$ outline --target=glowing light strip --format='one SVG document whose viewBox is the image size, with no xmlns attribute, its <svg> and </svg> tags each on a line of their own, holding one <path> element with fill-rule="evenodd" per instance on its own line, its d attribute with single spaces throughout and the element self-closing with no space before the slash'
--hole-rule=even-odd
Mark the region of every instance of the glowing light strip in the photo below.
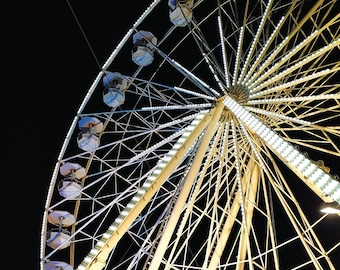
<svg viewBox="0 0 340 270">
<path fill-rule="evenodd" d="M 335 201 L 340 204 L 340 183 L 331 176 L 321 169 L 307 158 L 290 144 L 260 121 L 260 120 L 250 113 L 234 100 L 231 97 L 227 96 L 223 102 L 227 108 L 229 108 L 235 115 L 239 119 L 246 124 L 261 138 L 268 144 L 288 163 L 297 169 L 303 176 L 307 178 L 321 190 Z"/>
<path fill-rule="evenodd" d="M 276 36 L 277 33 L 281 27 L 281 26 L 284 21 L 284 17 L 281 17 L 281 18 L 274 30 L 266 42 L 264 46 L 258 55 L 255 61 L 252 65 L 250 69 L 245 77 L 243 81 L 243 84 L 247 84 L 247 83 L 252 81 L 257 75 L 257 73 L 253 73 L 256 68 L 259 64 L 262 59 L 263 59 L 264 55 L 264 54 L 268 49 L 273 40 Z M 261 67 L 263 66 L 272 59 L 276 55 L 275 50 L 273 53 L 267 60 Z M 288 38 L 286 37 L 278 47 L 277 49 L 278 49 L 283 46 Z M 252 73 L 254 75 L 252 76 L 250 80 L 249 78 Z"/>
<path fill-rule="evenodd" d="M 303 125 L 311 125 L 312 123 L 313 122 L 303 120 L 296 118 L 286 116 L 282 114 L 272 112 L 265 110 L 252 107 L 247 107 L 247 110 L 253 112 L 265 115 L 267 115 L 280 119 L 291 122 Z"/>
<path fill-rule="evenodd" d="M 210 100 L 215 100 L 215 98 L 214 97 L 202 94 L 192 91 L 179 87 L 174 86 L 176 87 L 173 88 L 177 91 L 179 91 L 185 93 L 191 94 L 191 95 L 199 97 Z"/>
<path fill-rule="evenodd" d="M 191 72 L 185 68 L 177 62 L 175 60 L 171 59 L 171 61 L 173 64 L 181 69 L 196 81 L 198 82 L 207 89 L 211 91 L 215 96 L 219 97 L 221 96 L 217 91 L 210 87 L 210 86 L 200 79 L 195 75 Z"/>
<path fill-rule="evenodd" d="M 163 106 L 146 107 L 142 107 L 141 111 L 145 111 L 162 110 L 170 110 L 185 109 L 202 108 L 212 107 L 212 104 L 208 103 L 203 103 L 201 104 L 192 104 L 186 105 L 180 106 L 182 105 Z"/>
<path fill-rule="evenodd" d="M 259 91 L 259 89 L 261 89 L 265 87 L 269 83 L 268 81 L 259 85 L 259 86 L 255 88 L 250 90 L 250 92 L 257 92 L 254 94 L 249 95 L 250 99 L 261 96 L 271 93 L 286 89 L 292 86 L 320 77 L 328 74 L 334 72 L 334 70 L 326 69 L 318 72 L 316 72 L 307 76 L 304 76 L 300 78 L 280 85 L 275 87 L 270 88 L 264 91 Z M 279 79 L 282 77 L 279 73 L 278 75 L 274 76 L 270 81 L 274 81 Z"/>
<path fill-rule="evenodd" d="M 222 25 L 222 21 L 220 16 L 218 16 L 218 27 L 220 39 L 221 46 L 222 50 L 222 54 L 224 70 L 226 83 L 227 87 L 230 88 L 230 83 L 228 71 L 229 70 L 228 67 L 227 57 L 225 44 L 224 39 L 224 37 L 222 29 L 223 29 Z"/>
<path fill-rule="evenodd" d="M 242 26 L 240 29 L 240 33 L 238 41 L 237 51 L 236 56 L 234 70 L 233 81 L 233 85 L 237 84 L 236 83 L 237 77 L 237 73 L 240 60 L 240 53 L 242 44 L 244 28 Z"/>
<path fill-rule="evenodd" d="M 222 91 L 222 92 L 226 93 L 225 88 L 221 82 L 215 71 L 213 67 L 210 63 L 208 56 L 207 57 L 206 53 L 202 53 L 203 57 L 204 57 L 205 61 L 214 77 L 214 78 L 216 81 L 218 85 Z"/>
<path fill-rule="evenodd" d="M 257 81 L 269 76 L 271 74 L 281 66 L 294 55 L 308 43 L 314 38 L 315 38 L 317 33 L 318 33 L 318 30 L 317 30 L 314 32 L 309 36 L 301 42 L 285 55 L 279 62 L 275 64 L 267 71 L 262 75 L 259 77 Z"/>
<path fill-rule="evenodd" d="M 305 39 L 296 46 L 290 51 L 286 54 L 285 55 L 280 61 L 281 62 L 286 62 L 284 61 L 288 60 L 294 55 L 308 43 L 312 40 L 311 39 L 315 38 L 319 31 L 317 30 L 315 31 Z"/>
<path fill-rule="evenodd" d="M 264 78 L 268 76 L 267 72 L 262 75 L 253 83 L 248 87 L 252 88 L 251 92 L 256 91 L 272 83 L 278 79 L 283 77 L 301 67 L 312 61 L 316 58 L 322 55 L 340 44 L 340 38 L 336 40 L 316 51 L 310 55 L 297 62 L 297 63 L 290 67 L 273 77 L 263 83 L 259 84 Z M 274 64 L 273 68 L 277 69 L 279 65 L 279 63 L 275 63 L 277 64 Z"/>
<path fill-rule="evenodd" d="M 277 98 L 265 99 L 251 100 L 247 101 L 247 104 L 251 104 L 255 105 L 260 104 L 266 104 L 285 103 L 294 102 L 316 100 L 320 100 L 339 99 L 340 97 L 340 93 L 336 93 L 338 94 L 323 94 L 319 95 L 303 96 L 295 97 Z"/>
<path fill-rule="evenodd" d="M 269 2 L 268 2 L 265 10 L 260 22 L 259 27 L 258 27 L 254 38 L 253 38 L 251 46 L 245 61 L 242 69 L 241 74 L 238 80 L 238 84 L 240 84 L 242 79 L 243 79 L 245 71 L 249 64 L 250 59 L 253 54 L 255 47 L 260 37 L 264 24 L 269 12 L 269 10 L 272 4 L 273 0 L 269 0 Z"/>
</svg>

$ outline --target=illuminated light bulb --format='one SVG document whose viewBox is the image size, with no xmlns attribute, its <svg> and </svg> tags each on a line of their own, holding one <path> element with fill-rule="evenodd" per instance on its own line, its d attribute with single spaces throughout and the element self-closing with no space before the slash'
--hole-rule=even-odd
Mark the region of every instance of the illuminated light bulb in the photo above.
<svg viewBox="0 0 340 270">
<path fill-rule="evenodd" d="M 292 161 L 294 162 L 292 162 L 295 167 L 305 158 L 304 156 L 295 150 L 294 151 L 298 153 L 297 157 Z"/>
<path fill-rule="evenodd" d="M 89 263 L 92 261 L 92 258 L 89 257 L 85 257 L 84 260 L 84 262 Z M 78 267 L 78 269 L 79 269 L 79 268 Z"/>
<path fill-rule="evenodd" d="M 309 179 L 314 182 L 316 182 L 323 173 L 324 172 L 320 169 L 317 169 L 310 177 L 309 175 Z"/>
<path fill-rule="evenodd" d="M 172 150 L 171 150 L 167 153 L 170 154 L 172 156 L 174 156 L 177 152 L 178 151 Z"/>
<path fill-rule="evenodd" d="M 140 189 L 136 192 L 141 195 L 145 194 L 145 190 L 141 189 Z"/>
<path fill-rule="evenodd" d="M 309 160 L 307 159 L 303 159 L 305 160 L 301 160 L 303 161 L 295 167 L 298 169 L 299 169 L 299 171 L 303 172 L 305 169 L 309 162 Z"/>
<path fill-rule="evenodd" d="M 334 191 L 332 197 L 333 199 L 340 203 L 340 189 L 338 189 Z"/>
<path fill-rule="evenodd" d="M 328 203 L 323 203 L 321 206 L 320 211 L 324 213 L 331 214 L 339 214 L 340 212 L 340 205 L 336 202 L 332 202 Z"/>
<path fill-rule="evenodd" d="M 154 181 L 157 177 L 154 175 L 152 175 L 147 178 L 151 181 Z"/>
<path fill-rule="evenodd" d="M 128 203 L 126 207 L 126 208 L 131 209 L 134 207 L 134 204 L 130 203 Z"/>
<path fill-rule="evenodd" d="M 152 172 L 157 175 L 161 173 L 160 172 L 163 170 L 159 169 L 156 169 Z"/>
<path fill-rule="evenodd" d="M 115 222 L 120 223 L 122 223 L 123 219 L 124 218 L 118 217 L 117 217 L 115 221 Z"/>
<path fill-rule="evenodd" d="M 298 154 L 298 152 L 293 150 L 288 154 L 288 156 L 286 158 L 288 162 L 294 163 L 293 162 L 296 158 Z"/>
<path fill-rule="evenodd" d="M 93 248 L 92 250 L 91 248 L 90 254 L 95 255 L 97 255 L 99 251 L 97 249 Z"/>
<path fill-rule="evenodd" d="M 109 239 L 111 236 L 111 234 L 107 233 L 105 233 L 101 236 L 105 239 Z"/>
<path fill-rule="evenodd" d="M 117 226 L 113 225 L 112 224 L 109 228 L 110 231 L 115 231 L 117 228 Z"/>
<path fill-rule="evenodd" d="M 101 240 L 99 240 L 96 245 L 97 246 L 101 248 L 102 247 L 105 245 L 105 242 Z"/>
<path fill-rule="evenodd" d="M 185 132 L 184 132 L 182 136 L 183 138 L 187 137 L 192 133 L 188 131 L 187 131 Z"/>
<path fill-rule="evenodd" d="M 145 182 L 143 185 L 143 187 L 148 188 L 151 186 L 151 182 Z"/>
<path fill-rule="evenodd" d="M 123 216 L 126 216 L 130 213 L 126 210 L 123 210 L 120 214 Z M 110 227 L 111 227 L 111 226 L 110 225 Z"/>
<path fill-rule="evenodd" d="M 284 155 L 284 158 L 287 158 L 292 151 L 293 153 L 294 148 L 290 145 L 286 146 L 286 147 L 282 152 L 283 157 Z"/>
<path fill-rule="evenodd" d="M 338 183 L 337 182 L 333 180 L 334 181 L 330 181 L 330 182 L 323 190 L 326 194 L 330 194 L 336 187 Z"/>
<path fill-rule="evenodd" d="M 318 178 L 315 182 L 316 185 L 321 188 L 329 181 L 330 177 L 326 174 L 322 174 L 322 176 Z"/>
<path fill-rule="evenodd" d="M 313 176 L 314 171 L 316 171 L 317 167 L 313 164 L 311 164 L 305 171 L 304 173 L 309 179 L 312 174 Z M 313 165 L 315 166 L 312 166 Z"/>
</svg>

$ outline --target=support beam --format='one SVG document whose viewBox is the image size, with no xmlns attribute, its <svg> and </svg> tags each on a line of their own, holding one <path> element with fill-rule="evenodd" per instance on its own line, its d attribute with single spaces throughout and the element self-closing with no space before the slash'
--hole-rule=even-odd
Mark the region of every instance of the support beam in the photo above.
<svg viewBox="0 0 340 270">
<path fill-rule="evenodd" d="M 160 265 L 163 257 L 176 226 L 189 194 L 192 187 L 194 181 L 199 171 L 203 159 L 208 148 L 212 138 L 215 134 L 218 128 L 218 122 L 223 111 L 224 107 L 223 103 L 219 102 L 215 108 L 209 124 L 197 152 L 192 165 L 189 171 L 184 184 L 182 188 L 173 210 L 167 225 L 163 233 L 163 235 L 158 245 L 157 249 L 151 262 L 149 269 L 160 269 Z"/>
</svg>

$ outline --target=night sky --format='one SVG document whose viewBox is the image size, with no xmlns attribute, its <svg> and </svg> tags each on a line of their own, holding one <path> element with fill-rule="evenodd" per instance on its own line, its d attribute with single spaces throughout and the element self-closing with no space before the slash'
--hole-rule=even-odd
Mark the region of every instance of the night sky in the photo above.
<svg viewBox="0 0 340 270">
<path fill-rule="evenodd" d="M 39 268 L 39 254 L 41 221 L 47 190 L 60 149 L 75 114 L 88 89 L 100 69 L 66 1 L 32 1 L 8 2 L 2 4 L 1 27 L 2 31 L 1 58 L 2 80 L 6 82 L 1 88 L 2 129 L 1 138 L 3 148 L 2 153 L 1 179 L 3 184 L 1 200 L 4 211 L 2 219 L 5 223 L 3 243 L 1 256 L 2 260 L 1 269 L 8 270 L 24 269 L 33 270 Z M 98 61 L 101 66 L 114 48 L 151 0 L 125 1 L 75 1 L 69 0 Z M 340 223 L 330 219 L 330 228 L 334 228 Z"/>
<path fill-rule="evenodd" d="M 2 129 L 1 136 L 3 148 L 1 152 L 2 170 L 1 178 L 3 184 L 1 200 L 5 225 L 2 252 L 1 269 L 15 270 L 24 268 L 30 270 L 39 269 L 39 254 L 41 221 L 48 187 L 61 146 L 75 114 L 88 89 L 100 69 L 66 1 L 22 1 L 1 3 L 1 27 L 2 31 L 1 58 L 2 80 L 6 82 L 1 88 Z M 98 60 L 101 65 L 141 13 L 152 2 L 149 0 L 137 0 L 132 6 L 131 1 L 69 1 Z"/>
</svg>

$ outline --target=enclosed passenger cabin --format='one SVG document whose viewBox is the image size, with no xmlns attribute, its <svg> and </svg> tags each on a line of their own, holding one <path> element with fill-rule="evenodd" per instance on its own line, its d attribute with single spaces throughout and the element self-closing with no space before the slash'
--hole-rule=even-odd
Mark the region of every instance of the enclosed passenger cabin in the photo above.
<svg viewBox="0 0 340 270">
<path fill-rule="evenodd" d="M 47 245 L 52 248 L 55 249 L 60 248 L 58 249 L 63 249 L 69 246 L 70 246 L 70 239 L 69 241 L 70 236 L 70 232 L 64 229 L 54 228 L 47 232 Z"/>
<path fill-rule="evenodd" d="M 79 129 L 80 129 L 84 132 L 86 132 L 92 134 L 97 134 L 103 131 L 103 124 L 100 120 L 95 117 L 85 117 L 81 119 L 80 119 L 78 123 Z"/>
<path fill-rule="evenodd" d="M 145 66 L 150 65 L 153 61 L 154 57 L 153 53 L 154 49 L 157 44 L 157 39 L 151 32 L 145 31 L 140 31 L 133 35 L 133 42 L 132 59 L 137 65 L 141 66 Z"/>
<path fill-rule="evenodd" d="M 127 81 L 126 79 L 121 77 L 120 73 L 116 73 L 108 72 L 103 78 L 104 91 L 103 92 L 103 99 L 104 103 L 113 108 L 116 108 L 124 103 L 125 99 L 125 93 L 124 93 L 127 87 Z"/>
<path fill-rule="evenodd" d="M 60 195 L 65 198 L 73 198 L 77 197 L 81 194 L 82 184 L 80 180 L 81 179 L 86 176 L 86 172 L 84 168 L 80 165 L 76 163 L 64 163 L 60 168 L 60 173 L 67 178 L 62 179 L 58 184 L 58 190 Z"/>
<path fill-rule="evenodd" d="M 68 162 L 60 166 L 60 171 L 61 175 L 66 176 L 64 177 L 69 177 L 73 178 L 80 179 L 86 176 L 86 173 L 85 168 L 80 165 L 81 164 Z"/>
<path fill-rule="evenodd" d="M 74 268 L 70 265 L 64 262 L 60 261 L 50 261 L 45 264 L 45 270 L 74 270 Z"/>
<path fill-rule="evenodd" d="M 100 141 L 98 137 L 92 134 L 88 133 L 80 133 L 77 138 L 78 147 L 83 150 L 87 152 L 90 151 L 90 152 L 95 150 L 96 149 L 100 146 Z"/>
<path fill-rule="evenodd" d="M 104 130 L 103 129 L 103 124 L 100 120 L 95 117 L 83 117 L 78 123 L 79 127 L 82 131 L 78 134 L 77 139 L 78 147 L 83 150 L 86 151 L 93 151 L 100 146 L 100 141 L 97 135 L 99 133 Z"/>
<path fill-rule="evenodd" d="M 50 261 L 46 263 L 45 264 L 45 270 L 74 270 L 74 268 L 70 265 L 64 262 L 60 261 Z"/>
<path fill-rule="evenodd" d="M 80 181 L 76 179 L 66 178 L 67 179 L 62 179 L 58 184 L 58 191 L 60 195 L 61 196 L 65 198 L 74 198 L 78 197 L 81 193 L 82 185 Z"/>
<path fill-rule="evenodd" d="M 68 227 L 74 224 L 76 221 L 75 217 L 70 213 L 66 211 L 56 210 L 54 210 L 49 213 L 47 218 L 49 223 L 57 227 L 50 230 L 47 235 L 47 245 L 54 249 L 58 248 L 62 249 L 68 247 L 70 244 L 69 238 L 70 236 L 70 232 L 62 228 L 67 227 Z"/>
<path fill-rule="evenodd" d="M 179 27 L 183 27 L 187 25 L 191 22 L 192 18 L 192 9 L 194 1 L 192 0 L 169 0 L 168 3 L 170 10 L 169 14 L 170 20 L 174 25 Z"/>
<path fill-rule="evenodd" d="M 73 215 L 67 211 L 57 210 L 52 210 L 54 211 L 50 211 L 47 217 L 49 223 L 50 223 L 53 225 L 60 227 L 68 227 L 72 225 L 76 222 L 74 215 Z"/>
</svg>

